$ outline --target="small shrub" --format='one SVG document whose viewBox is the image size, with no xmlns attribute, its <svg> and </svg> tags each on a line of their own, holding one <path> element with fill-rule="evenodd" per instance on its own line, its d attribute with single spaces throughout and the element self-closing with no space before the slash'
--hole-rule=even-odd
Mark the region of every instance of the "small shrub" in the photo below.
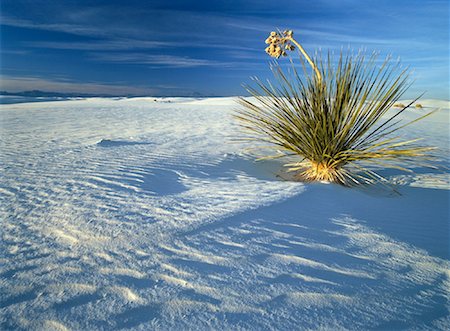
<svg viewBox="0 0 450 331">
<path fill-rule="evenodd" d="M 395 103 L 393 107 L 398 108 L 406 108 L 406 106 L 402 103 Z"/>
<path fill-rule="evenodd" d="M 369 165 L 374 165 L 407 170 L 400 161 L 406 164 L 416 164 L 430 159 L 429 153 L 433 148 L 416 144 L 419 139 L 403 140 L 393 134 L 403 127 L 398 120 L 398 116 L 413 103 L 406 105 L 396 103 L 409 86 L 407 82 L 408 72 L 400 69 L 398 64 L 391 64 L 389 58 L 379 67 L 375 54 L 367 59 L 363 54 L 345 55 L 341 52 L 336 67 L 330 53 L 324 61 L 320 55 L 312 59 L 293 37 L 292 31 L 272 32 L 265 42 L 270 45 L 265 49 L 269 55 L 276 58 L 287 55 L 287 51 L 297 48 L 313 69 L 312 74 L 308 71 L 305 63 L 300 56 L 304 75 L 300 75 L 291 59 L 291 69 L 286 73 L 275 61 L 271 67 L 277 83 L 263 83 L 255 77 L 256 87 L 246 86 L 247 91 L 257 100 L 239 98 L 240 107 L 235 114 L 242 128 L 248 134 L 244 138 L 264 143 L 269 148 L 277 150 L 277 154 L 260 158 L 275 158 L 289 156 L 297 156 L 298 162 L 286 164 L 288 171 L 294 171 L 296 179 L 307 181 L 329 181 L 349 186 L 364 183 L 373 183 L 385 180 L 371 169 Z M 401 109 L 392 115 L 387 115 L 388 110 L 394 105 L 399 105 Z"/>
<path fill-rule="evenodd" d="M 415 108 L 422 109 L 423 108 L 422 104 L 417 104 L 416 103 Z"/>
</svg>

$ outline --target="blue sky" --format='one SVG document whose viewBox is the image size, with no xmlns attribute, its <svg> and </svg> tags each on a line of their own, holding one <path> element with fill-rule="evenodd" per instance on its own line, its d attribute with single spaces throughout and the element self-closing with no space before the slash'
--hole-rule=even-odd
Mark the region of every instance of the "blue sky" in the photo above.
<svg viewBox="0 0 450 331">
<path fill-rule="evenodd" d="M 148 95 L 239 95 L 246 94 L 240 84 L 249 82 L 249 76 L 270 77 L 268 66 L 270 60 L 264 52 L 264 39 L 273 28 L 293 29 L 297 38 L 311 54 L 316 50 L 364 49 L 368 52 L 379 51 L 382 57 L 388 54 L 401 59 L 402 64 L 412 68 L 415 82 L 405 97 L 412 97 L 426 90 L 426 98 L 449 99 L 449 0 L 366 0 L 229 1 L 132 0 L 122 1 L 46 0 L 1 0 L 1 89 L 11 91 L 39 89 L 45 91 Z"/>
</svg>

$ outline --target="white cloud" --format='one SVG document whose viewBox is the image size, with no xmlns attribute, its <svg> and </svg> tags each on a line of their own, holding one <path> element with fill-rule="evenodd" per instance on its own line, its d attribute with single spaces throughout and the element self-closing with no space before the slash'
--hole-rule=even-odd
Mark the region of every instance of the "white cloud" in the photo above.
<svg viewBox="0 0 450 331">
<path fill-rule="evenodd" d="M 232 63 L 222 62 L 212 60 L 191 58 L 189 57 L 168 55 L 137 53 L 92 53 L 92 58 L 98 61 L 113 62 L 123 62 L 129 64 L 145 64 L 159 67 L 163 66 L 168 67 L 185 68 L 189 67 L 220 66 L 222 67 L 227 66 L 232 66 Z"/>
<path fill-rule="evenodd" d="M 108 30 L 102 30 L 96 27 L 84 25 L 65 23 L 48 23 L 34 22 L 29 20 L 16 18 L 4 15 L 0 15 L 0 18 L 2 25 L 9 26 L 25 28 L 34 29 L 46 30 L 51 31 L 64 32 L 77 35 L 90 36 L 108 36 Z"/>
<path fill-rule="evenodd" d="M 45 41 L 29 42 L 25 43 L 26 46 L 38 48 L 62 49 L 79 50 L 107 51 L 114 50 L 143 49 L 155 49 L 163 47 L 169 47 L 174 46 L 174 43 L 157 41 L 145 40 L 121 39 L 114 40 L 104 40 L 92 42 L 83 42 Z"/>
<path fill-rule="evenodd" d="M 16 92 L 28 90 L 36 90 L 66 93 L 83 93 L 102 94 L 121 95 L 126 94 L 149 95 L 157 94 L 161 92 L 159 88 L 155 89 L 149 88 L 125 86 L 121 85 L 116 85 L 97 83 L 96 82 L 80 83 L 67 80 L 51 80 L 35 77 L 20 77 L 4 75 L 0 75 L 0 89 L 12 92 Z"/>
<path fill-rule="evenodd" d="M 16 76 L 4 75 L 0 75 L 0 90 L 4 90 L 10 92 L 18 92 L 36 90 L 48 92 L 89 94 L 98 95 L 102 94 L 114 96 L 132 95 L 155 96 L 176 96 L 203 95 L 203 92 L 180 86 L 168 84 L 157 84 L 150 87 L 138 87 L 128 86 L 124 83 L 120 84 L 108 84 L 97 82 L 92 82 L 82 83 L 73 81 L 63 77 L 52 79 L 48 79 L 37 77 Z"/>
<path fill-rule="evenodd" d="M 115 39 L 107 39 L 95 41 L 77 42 L 53 41 L 35 41 L 21 43 L 27 47 L 40 48 L 59 49 L 76 50 L 107 51 L 143 49 L 180 48 L 188 47 L 191 48 L 205 48 L 228 49 L 248 51 L 258 51 L 258 48 L 239 45 L 231 45 L 226 43 L 193 41 L 168 41 L 146 40 L 122 38 Z"/>
</svg>

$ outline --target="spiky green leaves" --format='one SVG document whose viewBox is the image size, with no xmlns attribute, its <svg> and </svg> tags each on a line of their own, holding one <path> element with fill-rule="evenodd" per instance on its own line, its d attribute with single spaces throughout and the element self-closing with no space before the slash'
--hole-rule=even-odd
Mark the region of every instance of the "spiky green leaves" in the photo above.
<svg viewBox="0 0 450 331">
<path fill-rule="evenodd" d="M 287 75 L 276 62 L 272 67 L 277 84 L 263 83 L 256 79 L 256 87 L 246 87 L 256 101 L 240 98 L 241 109 L 235 115 L 250 139 L 265 142 L 278 151 L 277 157 L 287 155 L 296 155 L 299 159 L 297 163 L 287 165 L 290 171 L 295 171 L 298 178 L 305 180 L 324 180 L 349 185 L 361 183 L 372 183 L 381 179 L 368 164 L 405 170 L 412 164 L 427 164 L 430 157 L 429 153 L 433 148 L 419 145 L 417 140 L 403 140 L 396 134 L 399 129 L 413 122 L 404 124 L 399 121 L 399 115 L 407 109 L 408 105 L 392 113 L 389 111 L 408 88 L 408 72 L 400 68 L 398 64 L 392 64 L 388 59 L 379 65 L 374 54 L 368 60 L 363 54 L 345 55 L 341 53 L 336 65 L 330 55 L 324 60 L 318 56 L 315 60 L 321 79 L 317 79 L 318 75 L 310 75 L 303 64 L 303 75 L 299 74 L 293 62 Z"/>
</svg>

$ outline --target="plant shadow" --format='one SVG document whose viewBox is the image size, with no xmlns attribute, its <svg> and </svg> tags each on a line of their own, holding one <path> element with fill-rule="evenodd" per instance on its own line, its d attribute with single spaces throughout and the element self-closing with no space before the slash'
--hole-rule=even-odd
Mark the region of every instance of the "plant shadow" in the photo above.
<svg viewBox="0 0 450 331">
<path fill-rule="evenodd" d="M 123 140 L 119 140 L 101 139 L 96 145 L 100 147 L 106 147 L 108 148 L 125 146 L 144 145 L 150 145 L 153 143 L 147 142 L 129 141 Z"/>
</svg>

